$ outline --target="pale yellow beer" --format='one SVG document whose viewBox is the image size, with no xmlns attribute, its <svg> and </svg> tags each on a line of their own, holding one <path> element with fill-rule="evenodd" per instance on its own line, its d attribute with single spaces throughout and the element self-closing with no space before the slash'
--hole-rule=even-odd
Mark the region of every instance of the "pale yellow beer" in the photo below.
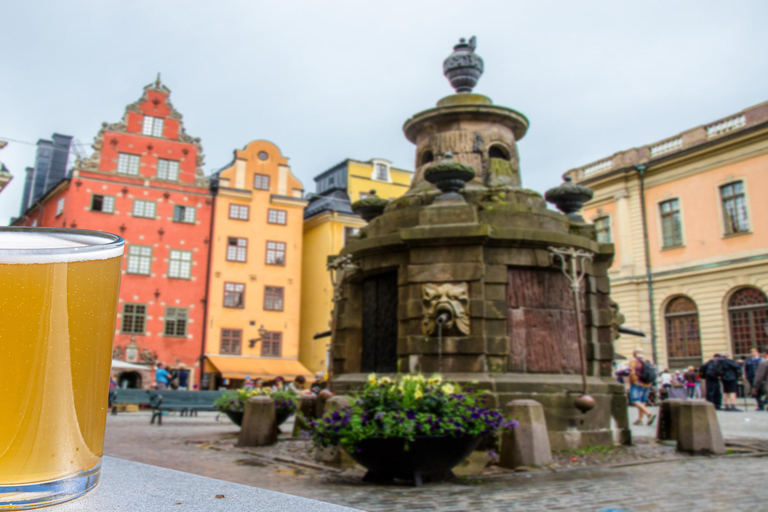
<svg viewBox="0 0 768 512">
<path fill-rule="evenodd" d="M 98 470 L 102 454 L 107 408 L 112 346 L 114 336 L 123 246 L 122 238 L 113 235 L 89 236 L 90 232 L 79 230 L 17 230 L 3 227 L 0 231 L 0 408 L 0 510 L 16 502 L 25 503 L 18 494 L 14 497 L 13 486 L 24 492 L 26 485 L 58 481 Z M 59 493 L 39 505 L 69 499 Z"/>
</svg>

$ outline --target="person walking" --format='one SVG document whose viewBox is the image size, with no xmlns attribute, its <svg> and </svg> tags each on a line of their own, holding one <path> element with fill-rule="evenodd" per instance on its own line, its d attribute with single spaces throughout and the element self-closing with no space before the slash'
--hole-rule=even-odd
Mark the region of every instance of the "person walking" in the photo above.
<svg viewBox="0 0 768 512">
<path fill-rule="evenodd" d="M 686 399 L 694 399 L 698 377 L 698 375 L 695 370 L 694 366 L 689 366 L 687 370 L 683 376 L 686 394 Z"/>
<path fill-rule="evenodd" d="M 656 415 L 649 412 L 646 405 L 651 387 L 655 384 L 656 378 L 656 371 L 651 362 L 644 358 L 641 350 L 637 349 L 633 353 L 633 359 L 630 363 L 630 372 L 629 376 L 630 384 L 630 393 L 629 391 L 630 404 L 636 407 L 639 412 L 638 420 L 633 423 L 636 425 L 642 425 L 643 415 L 648 417 L 646 425 L 651 426 L 656 418 Z"/>
<path fill-rule="evenodd" d="M 668 369 L 664 369 L 659 376 L 660 381 L 659 392 L 660 398 L 662 401 L 666 399 L 670 398 L 670 390 L 672 387 L 673 380 L 673 376 Z"/>
<path fill-rule="evenodd" d="M 736 399 L 739 379 L 741 378 L 741 367 L 737 363 L 730 359 L 729 353 L 724 352 L 720 354 L 721 378 L 724 396 L 724 410 L 742 412 L 736 406 Z"/>
<path fill-rule="evenodd" d="M 768 395 L 768 345 L 763 350 L 762 358 L 755 372 L 754 385 L 752 389 L 752 393 L 758 401 L 758 409 L 765 412 L 766 399 L 766 395 Z"/>
<path fill-rule="evenodd" d="M 721 409 L 722 401 L 722 394 L 720 384 L 720 380 L 722 373 L 719 362 L 720 356 L 719 354 L 714 354 L 712 358 L 700 368 L 699 373 L 705 379 L 706 393 L 706 400 L 712 403 L 717 410 Z"/>
<path fill-rule="evenodd" d="M 171 376 L 169 372 L 164 368 L 164 364 L 161 362 L 157 362 L 157 368 L 155 374 L 156 390 L 167 390 L 170 382 Z"/>
<path fill-rule="evenodd" d="M 746 361 L 744 367 L 744 371 L 746 379 L 750 387 L 750 393 L 756 398 L 757 404 L 757 410 L 761 410 L 761 403 L 758 397 L 755 393 L 752 393 L 755 387 L 755 379 L 758 366 L 762 359 L 757 348 L 752 348 L 750 357 Z"/>
</svg>

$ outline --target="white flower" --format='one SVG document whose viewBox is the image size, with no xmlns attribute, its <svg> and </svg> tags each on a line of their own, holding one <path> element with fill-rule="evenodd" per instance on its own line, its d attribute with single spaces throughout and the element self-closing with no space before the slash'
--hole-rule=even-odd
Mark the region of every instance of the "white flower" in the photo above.
<svg viewBox="0 0 768 512">
<path fill-rule="evenodd" d="M 451 384 L 444 384 L 441 388 L 441 390 L 444 394 L 451 395 L 455 392 L 455 387 Z"/>
</svg>

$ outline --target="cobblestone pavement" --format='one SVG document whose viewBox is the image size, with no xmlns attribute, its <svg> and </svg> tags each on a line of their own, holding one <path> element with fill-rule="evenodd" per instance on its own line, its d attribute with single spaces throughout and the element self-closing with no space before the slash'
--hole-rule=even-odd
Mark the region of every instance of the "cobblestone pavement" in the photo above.
<svg viewBox="0 0 768 512">
<path fill-rule="evenodd" d="M 419 489 L 401 486 L 377 486 L 363 483 L 359 478 L 333 474 L 321 476 L 315 471 L 283 465 L 269 465 L 249 458 L 240 451 L 217 449 L 214 439 L 226 446 L 234 443 L 238 429 L 224 418 L 217 423 L 214 414 L 202 414 L 196 418 L 167 417 L 162 427 L 149 425 L 149 414 L 141 412 L 109 417 L 105 447 L 106 454 L 229 481 L 335 503 L 367 511 L 504 511 L 573 510 L 596 511 L 614 510 L 639 511 L 765 511 L 768 500 L 768 457 L 697 457 L 655 464 L 521 473 L 460 479 L 455 482 L 428 485 Z M 719 413 L 721 424 L 726 437 L 768 438 L 768 413 Z M 650 436 L 656 431 L 653 427 L 639 427 L 634 430 L 635 437 Z M 280 443 L 290 449 L 291 442 Z"/>
</svg>

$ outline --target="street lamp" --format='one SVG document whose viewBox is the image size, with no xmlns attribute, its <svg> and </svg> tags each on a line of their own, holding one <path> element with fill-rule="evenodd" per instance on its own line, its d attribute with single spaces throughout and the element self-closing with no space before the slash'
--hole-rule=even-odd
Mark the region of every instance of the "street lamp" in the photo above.
<svg viewBox="0 0 768 512">
<path fill-rule="evenodd" d="M 249 340 L 249 347 L 252 348 L 259 342 L 263 340 L 263 339 L 267 333 L 266 329 L 265 328 L 262 323 L 258 330 L 260 337 L 258 338 L 253 339 Z"/>
</svg>

